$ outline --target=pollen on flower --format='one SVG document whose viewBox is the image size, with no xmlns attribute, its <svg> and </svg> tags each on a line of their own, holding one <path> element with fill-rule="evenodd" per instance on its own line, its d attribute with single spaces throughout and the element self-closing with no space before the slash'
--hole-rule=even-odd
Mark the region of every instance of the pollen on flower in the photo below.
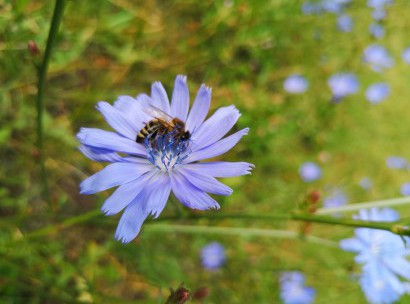
<svg viewBox="0 0 410 304">
<path fill-rule="evenodd" d="M 161 135 L 156 135 L 154 138 L 151 134 L 145 138 L 144 143 L 147 150 L 148 160 L 160 170 L 166 172 L 173 169 L 175 165 L 179 164 L 188 157 L 191 151 L 189 147 L 190 140 L 182 140 L 179 133 L 176 129 L 172 131 Z"/>
</svg>

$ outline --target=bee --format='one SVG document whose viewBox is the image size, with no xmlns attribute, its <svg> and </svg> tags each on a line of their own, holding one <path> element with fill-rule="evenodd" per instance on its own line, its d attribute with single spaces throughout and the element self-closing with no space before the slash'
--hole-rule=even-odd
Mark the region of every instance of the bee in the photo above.
<svg viewBox="0 0 410 304">
<path fill-rule="evenodd" d="M 185 122 L 178 118 L 174 118 L 167 114 L 161 110 L 151 105 L 143 111 L 153 118 L 145 124 L 145 125 L 139 132 L 137 135 L 136 140 L 137 143 L 144 143 L 146 137 L 150 136 L 149 137 L 150 140 L 154 140 L 159 135 L 164 135 L 169 133 L 174 132 L 174 139 L 179 142 L 184 141 L 188 141 L 191 135 L 190 132 L 185 129 Z"/>
</svg>

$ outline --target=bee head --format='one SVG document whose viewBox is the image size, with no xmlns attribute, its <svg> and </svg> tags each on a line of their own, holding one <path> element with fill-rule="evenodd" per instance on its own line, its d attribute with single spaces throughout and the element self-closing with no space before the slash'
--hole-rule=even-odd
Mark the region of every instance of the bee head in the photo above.
<svg viewBox="0 0 410 304">
<path fill-rule="evenodd" d="M 186 131 L 182 133 L 180 139 L 184 141 L 188 141 L 190 139 L 191 135 L 189 131 Z"/>
</svg>

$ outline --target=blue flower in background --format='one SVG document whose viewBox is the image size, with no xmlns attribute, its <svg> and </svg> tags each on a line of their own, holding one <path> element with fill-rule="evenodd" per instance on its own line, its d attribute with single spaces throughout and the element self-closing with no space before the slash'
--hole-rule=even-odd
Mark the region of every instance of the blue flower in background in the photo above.
<svg viewBox="0 0 410 304">
<path fill-rule="evenodd" d="M 345 239 L 340 242 L 340 246 L 344 250 L 356 253 L 355 261 L 363 265 L 362 270 L 362 274 L 359 281 L 368 301 L 372 303 L 391 303 L 397 300 L 407 290 L 408 282 L 403 282 L 400 277 L 410 281 L 410 262 L 406 259 L 410 255 L 410 251 L 405 245 L 401 237 L 390 232 L 381 230 L 365 228 L 359 228 L 355 230 L 355 237 L 350 239 Z M 376 208 L 368 210 L 362 209 L 353 219 L 369 221 L 388 222 L 397 221 L 400 215 L 394 210 L 387 208 L 380 209 Z M 407 242 L 410 241 L 410 238 L 405 237 Z"/>
<path fill-rule="evenodd" d="M 386 160 L 386 164 L 388 168 L 393 169 L 406 169 L 407 167 L 407 161 L 405 158 L 398 156 L 389 156 Z"/>
<path fill-rule="evenodd" d="M 318 14 L 322 12 L 322 8 L 320 3 L 304 2 L 302 5 L 302 10 L 303 14 L 307 15 L 314 14 Z"/>
<path fill-rule="evenodd" d="M 216 270 L 220 268 L 224 264 L 226 260 L 225 251 L 224 247 L 219 243 L 217 242 L 213 242 L 203 247 L 201 251 L 201 260 L 203 267 L 209 270 Z"/>
<path fill-rule="evenodd" d="M 388 84 L 384 83 L 375 83 L 368 87 L 366 91 L 366 97 L 369 102 L 374 104 L 382 102 L 385 98 L 387 98 L 390 93 L 390 88 Z"/>
<path fill-rule="evenodd" d="M 322 174 L 322 170 L 320 168 L 316 163 L 312 162 L 305 162 L 300 166 L 299 170 L 299 174 L 303 181 L 307 182 L 311 182 L 321 178 Z"/>
<path fill-rule="evenodd" d="M 382 46 L 375 44 L 369 46 L 364 50 L 363 59 L 364 61 L 369 64 L 374 71 L 379 72 L 383 71 L 385 69 L 390 68 L 393 66 L 394 62 L 393 58 L 390 55 L 386 49 Z"/>
<path fill-rule="evenodd" d="M 334 189 L 332 192 L 323 199 L 323 204 L 325 208 L 335 208 L 343 206 L 347 204 L 348 203 L 348 199 L 346 195 L 342 189 Z"/>
<path fill-rule="evenodd" d="M 295 74 L 291 75 L 284 81 L 283 86 L 285 90 L 289 93 L 298 94 L 304 93 L 307 89 L 308 87 L 308 83 L 306 79 L 302 76 L 298 74 Z"/>
<path fill-rule="evenodd" d="M 371 179 L 367 177 L 363 177 L 359 182 L 359 186 L 363 189 L 366 190 L 370 190 L 372 188 L 373 184 Z"/>
<path fill-rule="evenodd" d="M 291 272 L 283 272 L 279 280 L 281 289 L 281 298 L 284 304 L 308 304 L 313 302 L 316 294 L 316 291 L 311 287 L 305 286 L 305 277 L 301 272 L 293 271 Z"/>
<path fill-rule="evenodd" d="M 402 54 L 402 59 L 406 62 L 404 63 L 410 64 L 410 47 L 409 47 L 405 49 Z"/>
<path fill-rule="evenodd" d="M 410 182 L 406 182 L 401 185 L 400 192 L 403 196 L 410 196 Z"/>
<path fill-rule="evenodd" d="M 342 15 L 337 18 L 337 28 L 342 32 L 351 32 L 353 28 L 353 22 L 352 18 L 348 15 Z"/>
<path fill-rule="evenodd" d="M 338 102 L 345 96 L 353 94 L 357 92 L 359 87 L 359 83 L 355 75 L 350 73 L 338 73 L 331 76 L 328 80 L 328 84 L 332 92 L 334 101 Z"/>
<path fill-rule="evenodd" d="M 321 3 L 323 10 L 329 12 L 339 14 L 343 12 L 343 10 L 347 4 L 351 2 L 351 0 L 322 0 L 322 3 Z"/>
<path fill-rule="evenodd" d="M 391 5 L 393 4 L 393 0 L 368 0 L 367 5 L 372 8 L 378 9 L 379 8 L 384 8 L 386 6 Z"/>
<path fill-rule="evenodd" d="M 377 39 L 378 39 L 382 38 L 385 34 L 385 31 L 383 26 L 377 23 L 372 23 L 369 27 L 369 31 L 372 36 Z"/>
<path fill-rule="evenodd" d="M 82 128 L 76 136 L 81 144 L 80 150 L 89 158 L 95 161 L 112 163 L 82 182 L 80 186 L 81 194 L 91 194 L 119 186 L 103 204 L 102 211 L 107 215 L 114 215 L 124 210 L 115 234 L 115 238 L 125 243 L 129 242 L 137 236 L 145 219 L 151 214 L 155 219 L 159 216 L 165 206 L 171 191 L 182 204 L 190 208 L 199 210 L 218 209 L 219 205 L 208 193 L 220 195 L 230 195 L 233 191 L 214 177 L 230 177 L 248 174 L 254 165 L 243 162 L 209 162 L 201 163 L 197 161 L 218 156 L 232 149 L 242 137 L 248 133 L 248 128 L 243 129 L 227 137 L 223 138 L 235 124 L 240 115 L 239 111 L 233 106 L 220 108 L 209 118 L 205 120 L 210 107 L 211 89 L 202 84 L 189 112 L 189 94 L 185 75 L 176 77 L 171 104 L 162 83 L 158 82 L 152 83 L 151 96 L 142 94 L 134 98 L 127 96 L 120 96 L 113 106 L 106 102 L 99 102 L 97 108 L 115 132 L 91 128 Z M 167 127 L 156 124 L 158 131 L 145 136 L 142 142 L 137 142 L 137 135 L 153 119 L 163 120 Z M 176 117 L 180 120 L 172 126 L 170 120 Z M 180 129 L 183 123 L 185 131 Z"/>
<path fill-rule="evenodd" d="M 383 8 L 375 8 L 372 12 L 372 18 L 377 21 L 383 20 L 386 16 L 386 10 Z"/>
</svg>

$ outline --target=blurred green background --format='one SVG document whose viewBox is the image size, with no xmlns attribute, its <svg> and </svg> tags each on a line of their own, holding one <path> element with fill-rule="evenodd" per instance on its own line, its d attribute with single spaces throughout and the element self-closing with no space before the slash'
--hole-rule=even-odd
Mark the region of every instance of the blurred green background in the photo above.
<svg viewBox="0 0 410 304">
<path fill-rule="evenodd" d="M 360 287 L 353 279 L 360 269 L 353 263 L 353 254 L 338 250 L 337 241 L 352 236 L 353 229 L 313 224 L 309 234 L 333 241 L 325 244 L 294 238 L 251 237 L 246 235 L 198 234 L 150 229 L 159 223 L 299 230 L 300 223 L 234 220 L 147 222 L 137 240 L 127 245 L 114 241 L 113 236 L 119 216 L 105 217 L 98 211 L 108 192 L 90 196 L 78 195 L 78 184 L 86 177 L 102 168 L 102 164 L 91 162 L 78 152 L 75 136 L 81 126 L 109 128 L 93 106 L 100 100 L 111 102 L 119 95 L 134 95 L 149 91 L 151 83 L 159 79 L 170 93 L 176 74 L 187 74 L 190 93 L 194 95 L 202 82 L 213 88 L 212 110 L 234 103 L 243 114 L 235 128 L 250 127 L 251 131 L 234 149 L 219 159 L 255 163 L 253 175 L 223 180 L 234 189 L 233 196 L 216 198 L 222 204 L 219 212 L 285 213 L 297 208 L 311 190 L 324 192 L 333 187 L 342 188 L 352 203 L 400 196 L 400 185 L 410 180 L 409 172 L 387 169 L 385 161 L 392 154 L 410 158 L 409 124 L 410 68 L 401 60 L 401 52 L 409 45 L 410 5 L 406 0 L 397 1 L 390 7 L 384 24 L 387 34 L 377 42 L 386 47 L 395 59 L 395 66 L 383 73 L 375 73 L 362 63 L 362 53 L 365 47 L 375 41 L 367 31 L 371 21 L 371 10 L 364 1 L 355 1 L 346 9 L 355 22 L 352 33 L 342 33 L 336 30 L 336 15 L 302 15 L 300 0 L 253 1 L 141 1 L 121 0 L 99 1 L 68 1 L 50 66 L 46 94 L 45 141 L 46 165 L 49 178 L 51 202 L 42 200 L 36 141 L 36 68 L 44 51 L 54 4 L 50 1 L 0 0 L 0 286 L 0 303 L 164 303 L 171 287 L 176 288 L 182 282 L 193 291 L 204 286 L 209 289 L 209 297 L 193 303 L 280 303 L 278 277 L 281 271 L 300 270 L 307 276 L 307 284 L 317 289 L 316 303 L 366 303 Z M 361 83 L 360 93 L 346 98 L 339 104 L 331 104 L 327 80 L 332 74 L 345 71 L 355 72 Z M 200 248 L 212 241 L 219 241 L 226 249 L 227 263 L 214 273 L 203 269 L 200 259 Z M 372 105 L 365 99 L 364 90 L 370 83 L 388 81 L 392 94 L 382 104 Z M 287 95 L 282 85 L 285 78 L 291 73 L 302 73 L 310 83 L 308 91 L 301 95 Z M 307 185 L 298 176 L 298 167 L 305 161 L 316 161 L 323 169 L 323 178 Z M 169 203 L 159 218 L 192 212 Z M 364 176 L 373 179 L 373 188 L 367 192 L 357 185 Z M 37 42 L 41 53 L 35 56 L 26 49 L 29 40 Z M 410 209 L 401 207 L 402 218 L 410 215 Z"/>
</svg>

